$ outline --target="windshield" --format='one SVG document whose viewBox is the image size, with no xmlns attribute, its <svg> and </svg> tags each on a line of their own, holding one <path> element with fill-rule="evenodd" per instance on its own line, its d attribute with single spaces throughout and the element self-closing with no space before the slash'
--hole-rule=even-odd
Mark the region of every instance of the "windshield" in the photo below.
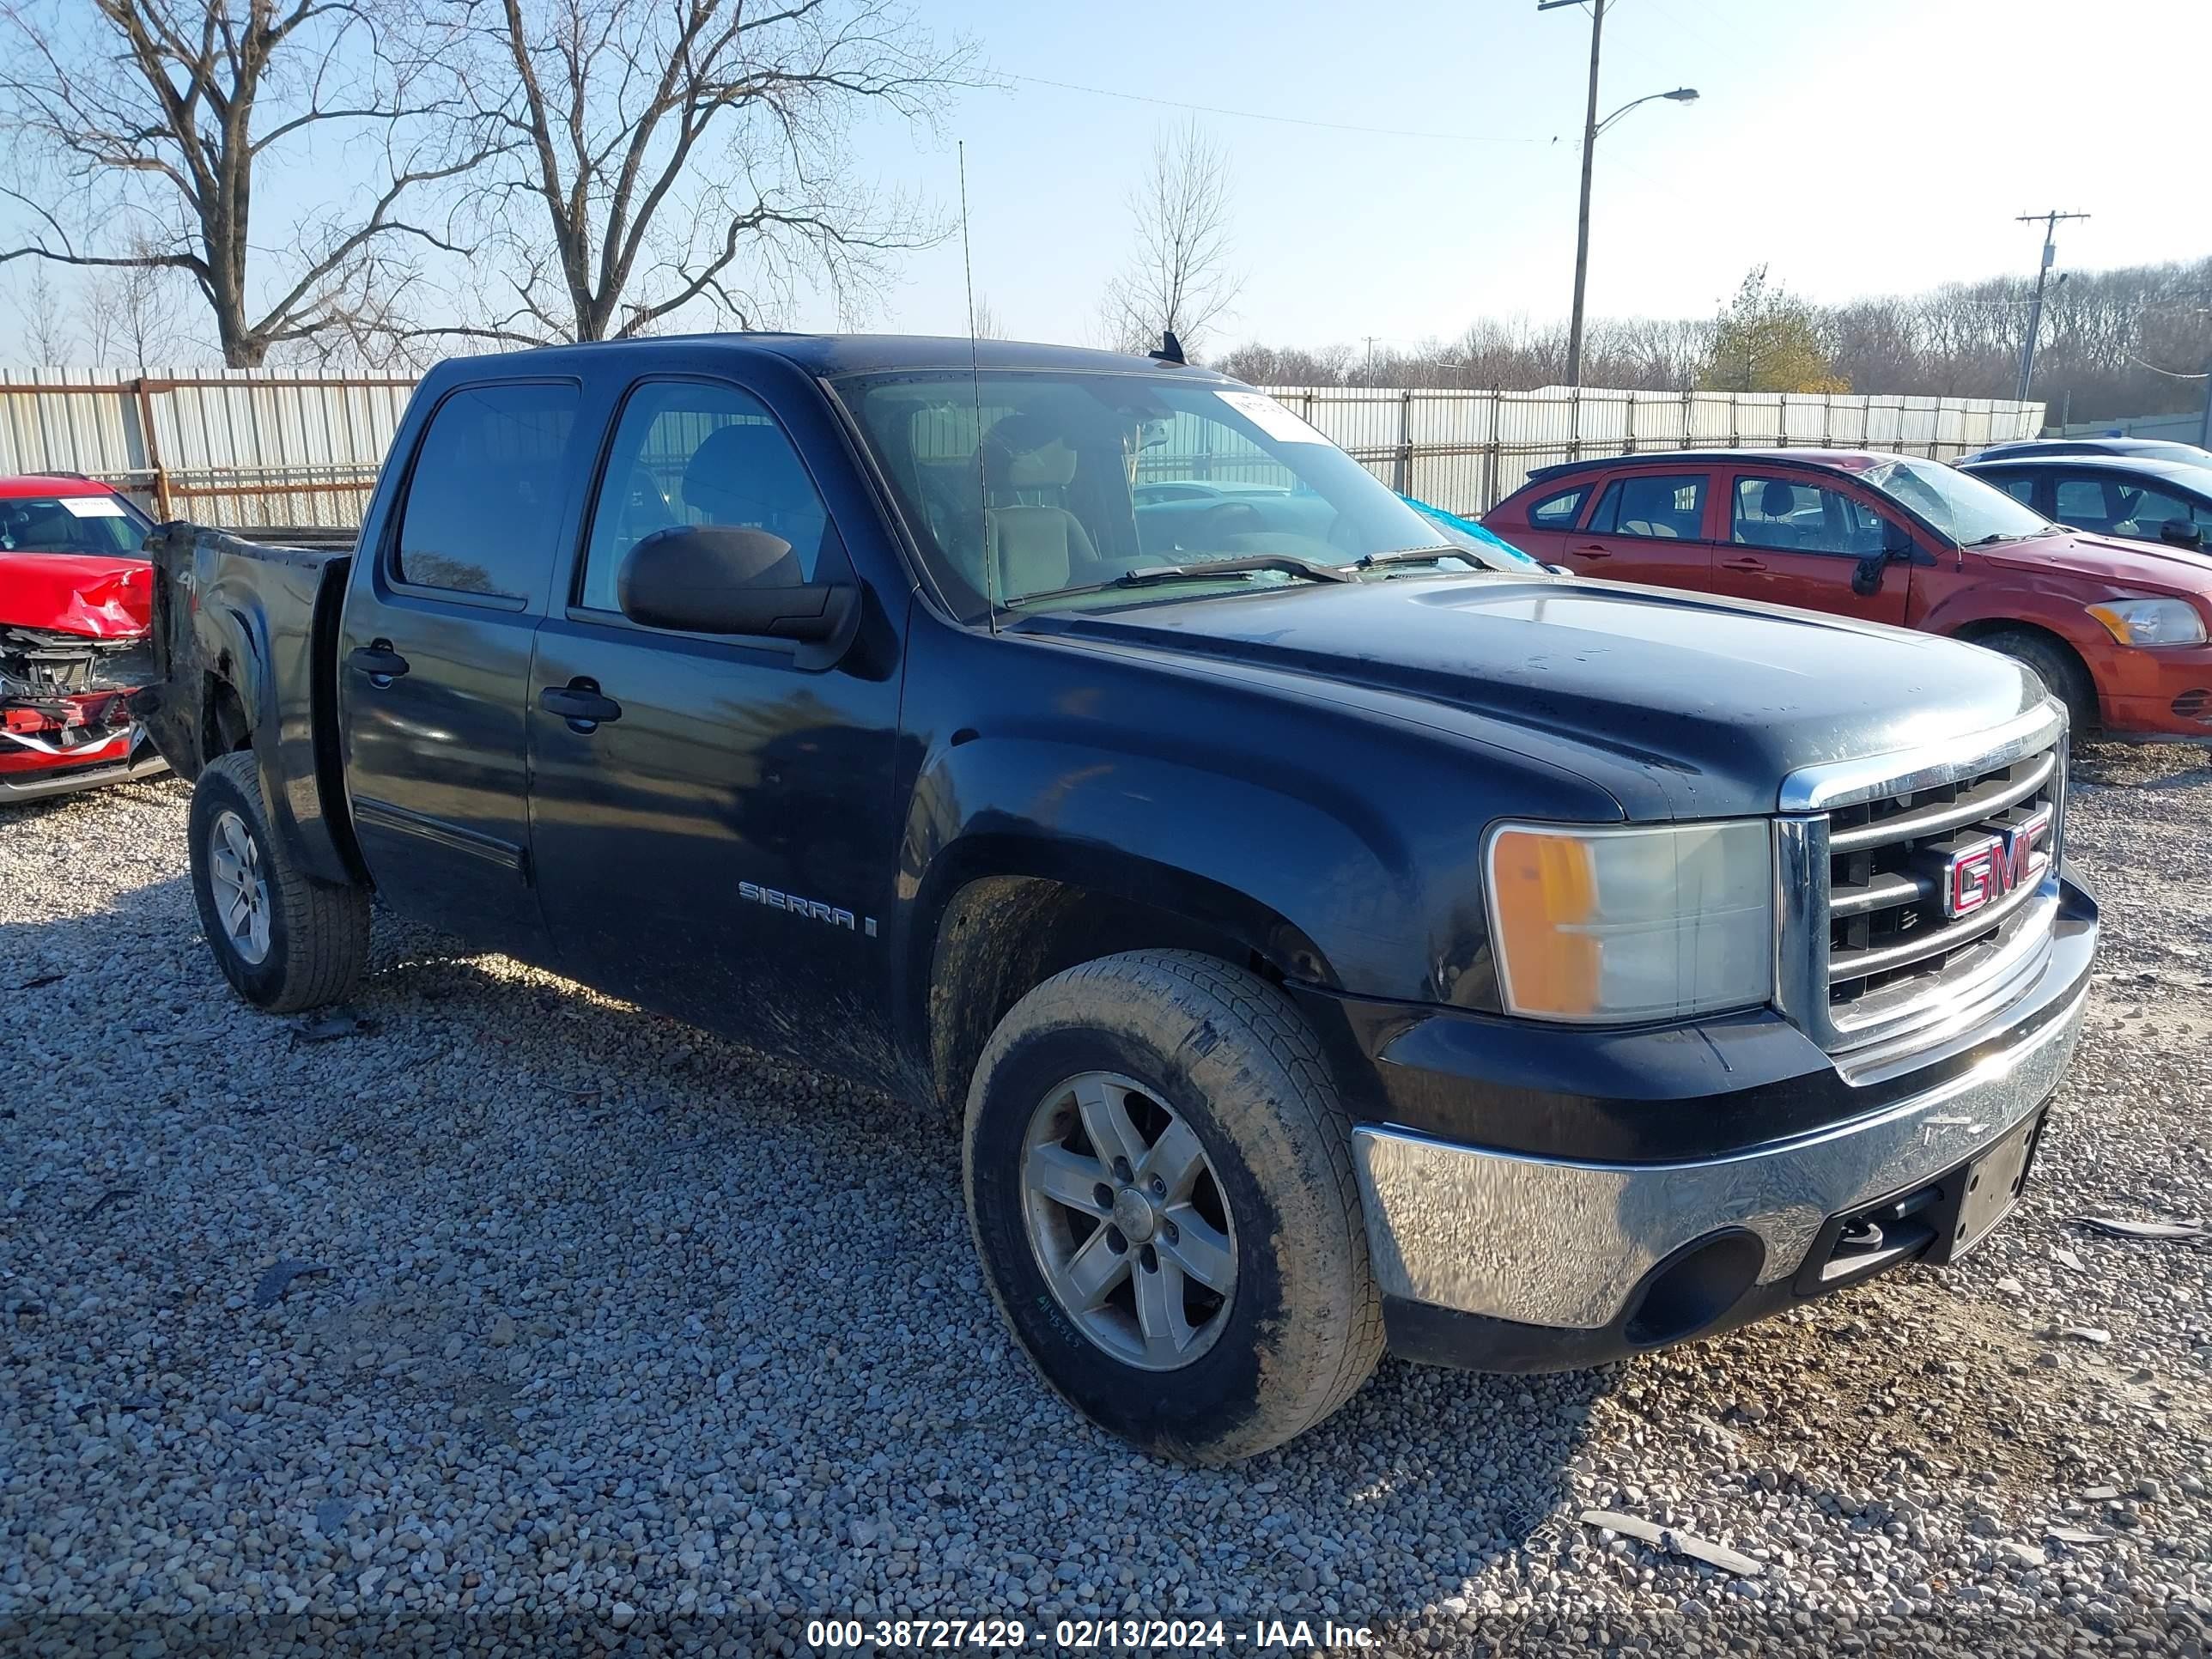
<svg viewBox="0 0 2212 1659">
<path fill-rule="evenodd" d="M 1871 468 L 1860 476 L 1865 483 L 1897 501 L 1960 545 L 1971 545 L 1993 539 L 2021 539 L 2047 533 L 2052 527 L 2040 514 L 2001 489 L 1938 462 L 1901 458 Z"/>
<path fill-rule="evenodd" d="M 134 556 L 139 553 L 151 523 L 120 497 L 106 495 L 0 499 L 0 551 Z"/>
<path fill-rule="evenodd" d="M 1139 590 L 1147 597 L 1304 581 L 1293 561 L 1344 566 L 1389 551 L 1445 545 L 1449 537 L 1306 422 L 1271 398 L 1242 387 L 1188 378 L 1068 370 L 931 372 L 861 377 L 839 386 L 902 507 L 942 594 L 964 621 L 1050 594 L 1055 605 L 1128 603 L 1133 593 L 1113 584 L 1135 572 L 1273 556 L 1284 568 L 1194 573 Z"/>
</svg>

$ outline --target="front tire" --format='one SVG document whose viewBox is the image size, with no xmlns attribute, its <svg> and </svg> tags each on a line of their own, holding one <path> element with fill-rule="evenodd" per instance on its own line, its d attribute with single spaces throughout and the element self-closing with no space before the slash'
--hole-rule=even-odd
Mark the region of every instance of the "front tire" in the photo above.
<svg viewBox="0 0 2212 1659">
<path fill-rule="evenodd" d="M 270 1012 L 295 1012 L 337 1002 L 355 987 L 367 962 L 369 912 L 368 894 L 359 887 L 320 883 L 298 870 L 265 805 L 258 761 L 250 751 L 225 754 L 210 764 L 195 784 L 188 823 L 192 889 L 204 933 L 226 978 L 247 1001 Z"/>
<path fill-rule="evenodd" d="M 2094 735 L 2100 723 L 2097 694 L 2084 665 L 2069 647 L 2045 633 L 2022 629 L 2006 629 L 1984 635 L 1974 641 L 2013 658 L 2034 672 L 2050 693 L 2068 708 L 2069 730 L 2078 740 Z"/>
<path fill-rule="evenodd" d="M 1103 958 L 1057 975 L 1025 995 L 999 1024 L 978 1065 L 967 1102 L 963 1157 L 969 1215 L 986 1279 L 1003 1316 L 1048 1384 L 1091 1419 L 1154 1455 L 1211 1464 L 1246 1457 L 1282 1443 L 1328 1417 L 1366 1380 L 1382 1351 L 1382 1330 L 1351 1155 L 1350 1126 L 1310 1030 L 1282 994 L 1255 975 L 1193 951 L 1141 951 Z"/>
</svg>

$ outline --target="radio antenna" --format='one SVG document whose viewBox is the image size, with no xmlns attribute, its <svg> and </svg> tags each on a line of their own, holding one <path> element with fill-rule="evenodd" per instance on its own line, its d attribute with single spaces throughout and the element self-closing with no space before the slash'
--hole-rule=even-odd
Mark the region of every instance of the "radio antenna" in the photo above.
<svg viewBox="0 0 2212 1659">
<path fill-rule="evenodd" d="M 970 248 L 963 139 L 957 143 L 963 249 L 970 349 L 971 387 L 979 494 L 979 532 L 981 537 L 987 590 L 987 625 L 995 637 L 1003 588 L 997 555 L 989 532 L 988 480 L 985 467 L 975 309 Z"/>
</svg>

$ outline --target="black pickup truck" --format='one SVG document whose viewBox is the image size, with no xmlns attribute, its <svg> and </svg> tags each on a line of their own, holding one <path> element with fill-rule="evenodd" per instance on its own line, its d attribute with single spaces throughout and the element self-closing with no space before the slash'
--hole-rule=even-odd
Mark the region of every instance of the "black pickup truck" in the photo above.
<svg viewBox="0 0 2212 1659">
<path fill-rule="evenodd" d="M 1749 605 L 1562 578 L 1507 550 L 1454 544 L 1291 411 L 1198 367 L 1061 349 L 928 339 L 749 336 L 628 342 L 450 362 L 428 375 L 403 422 L 353 553 L 267 548 L 177 525 L 155 538 L 161 682 L 145 702 L 161 751 L 195 787 L 189 851 L 207 940 L 234 987 L 274 1012 L 337 1000 L 362 971 L 371 901 L 772 1052 L 964 1108 L 965 1200 L 988 1285 L 1043 1377 L 1094 1419 L 1162 1454 L 1218 1461 L 1280 1443 L 1341 1405 L 1383 1352 L 1498 1370 L 1579 1366 L 1717 1331 L 1912 1261 L 1948 1263 L 1994 1226 L 2019 1190 L 2080 1024 L 2099 928 L 2094 902 L 2063 868 L 2064 714 L 2010 660 L 1946 640 Z"/>
</svg>

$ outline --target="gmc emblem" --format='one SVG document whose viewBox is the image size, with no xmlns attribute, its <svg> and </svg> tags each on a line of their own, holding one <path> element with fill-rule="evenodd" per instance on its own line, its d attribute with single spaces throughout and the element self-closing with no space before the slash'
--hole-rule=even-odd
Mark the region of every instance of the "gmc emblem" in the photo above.
<svg viewBox="0 0 2212 1659">
<path fill-rule="evenodd" d="M 2017 825 L 2010 826 L 1950 855 L 1942 872 L 1942 896 L 1946 916 L 1954 919 L 1972 915 L 2039 876 L 2049 858 L 2047 844 L 2052 824 L 2052 811 L 2046 806 Z"/>
</svg>

